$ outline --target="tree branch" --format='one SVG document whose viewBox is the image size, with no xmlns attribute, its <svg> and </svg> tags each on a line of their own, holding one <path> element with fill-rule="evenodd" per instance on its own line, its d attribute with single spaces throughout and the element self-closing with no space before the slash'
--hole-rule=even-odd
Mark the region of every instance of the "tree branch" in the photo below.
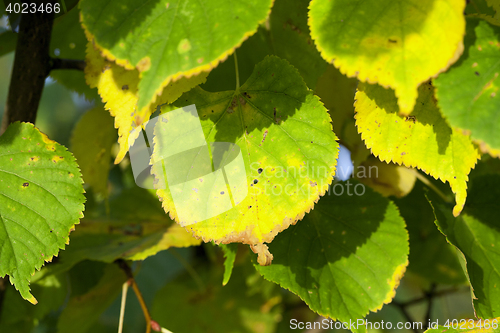
<svg viewBox="0 0 500 333">
<path fill-rule="evenodd" d="M 54 13 L 38 13 L 22 14 L 19 30 L 12 75 L 5 109 L 0 130 L 1 135 L 11 122 L 19 121 L 35 123 L 37 111 L 42 92 L 46 78 L 51 69 L 49 51 L 50 41 L 54 17 Z M 43 3 L 40 1 L 32 1 L 36 3 Z"/>
<path fill-rule="evenodd" d="M 64 59 L 58 58 L 52 58 L 51 61 L 51 70 L 67 69 L 71 69 L 83 71 L 85 68 L 86 64 L 84 60 Z"/>
</svg>

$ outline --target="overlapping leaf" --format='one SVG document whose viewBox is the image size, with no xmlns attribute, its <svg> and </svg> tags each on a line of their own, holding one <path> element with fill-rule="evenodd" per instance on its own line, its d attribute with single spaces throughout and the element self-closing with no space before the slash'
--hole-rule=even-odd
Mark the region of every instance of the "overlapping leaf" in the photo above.
<svg viewBox="0 0 500 333">
<path fill-rule="evenodd" d="M 442 233 L 447 237 L 448 241 L 454 245 L 464 254 L 467 264 L 467 271 L 473 290 L 473 300 L 475 312 L 479 318 L 486 319 L 495 318 L 500 311 L 500 254 L 498 249 L 500 245 L 500 229 L 497 224 L 500 218 L 498 199 L 500 195 L 500 175 L 490 175 L 474 178 L 469 193 L 469 198 L 462 215 L 456 218 L 452 216 L 446 208 L 432 200 L 437 225 Z"/>
<path fill-rule="evenodd" d="M 260 244 L 271 241 L 276 234 L 302 218 L 326 190 L 334 174 L 338 148 L 328 113 L 317 97 L 308 90 L 298 71 L 285 61 L 275 57 L 268 57 L 255 67 L 253 74 L 239 90 L 219 93 L 209 93 L 197 87 L 185 94 L 173 107 L 195 104 L 207 142 L 226 142 L 238 144 L 245 165 L 248 194 L 241 202 L 222 214 L 185 227 L 206 241 L 214 240 L 218 243 L 240 242 L 248 244 Z M 157 191 L 166 212 L 170 212 L 172 218 L 180 221 L 168 186 Z M 163 165 L 156 162 L 151 169 L 158 180 L 163 179 Z M 158 148 L 158 138 L 156 134 L 152 160 L 159 161 L 161 157 Z M 202 210 L 206 201 L 196 201 L 190 207 Z M 196 192 L 201 183 L 188 190 Z M 213 195 L 218 196 L 219 192 L 215 190 Z M 259 253 L 266 253 L 263 247 Z M 183 168 L 189 170 L 190 164 Z"/>
<path fill-rule="evenodd" d="M 500 28 L 479 19 L 468 19 L 467 32 L 465 39 L 465 47 L 466 51 L 458 63 L 445 73 L 441 74 L 434 82 L 437 89 L 438 104 L 451 125 L 470 131 L 471 137 L 481 142 L 486 151 L 497 151 L 493 155 L 500 155 L 500 56 Z"/>
<path fill-rule="evenodd" d="M 138 86 L 138 111 L 142 112 L 155 102 L 156 98 L 170 82 L 183 76 L 188 77 L 211 69 L 230 54 L 249 36 L 255 33 L 259 24 L 267 18 L 273 0 L 232 1 L 220 0 L 205 2 L 187 1 L 173 2 L 166 0 L 147 2 L 105 0 L 86 0 L 80 2 L 81 18 L 89 40 L 93 41 L 104 53 L 105 57 L 131 69 L 135 68 L 140 72 L 141 80 Z"/>
<path fill-rule="evenodd" d="M 418 95 L 417 90 L 418 86 L 432 77 L 445 70 L 458 59 L 463 49 L 462 41 L 465 30 L 465 20 L 463 16 L 465 2 L 461 0 L 410 0 L 368 0 L 339 0 L 327 1 L 313 0 L 310 5 L 309 24 L 311 28 L 311 34 L 322 55 L 328 62 L 332 62 L 344 74 L 350 77 L 355 76 L 363 82 L 376 83 L 395 90 L 401 113 L 407 115 L 413 108 Z"/>
<path fill-rule="evenodd" d="M 137 107 L 138 99 L 138 95 L 139 73 L 136 69 L 128 70 L 118 65 L 103 58 L 98 50 L 88 43 L 87 50 L 87 64 L 85 68 L 85 72 L 87 83 L 92 87 L 97 87 L 100 95 L 106 107 L 115 119 L 115 127 L 118 128 L 120 150 L 114 162 L 119 163 L 125 156 L 130 146 L 134 143 L 135 137 L 130 136 L 131 131 L 148 120 L 151 114 L 156 110 L 156 106 L 165 103 L 170 103 L 174 101 L 184 92 L 205 81 L 207 73 L 202 73 L 199 75 L 188 78 L 183 77 L 174 82 L 170 82 L 162 91 L 155 104 L 151 103 L 147 108 L 140 109 Z"/>
<path fill-rule="evenodd" d="M 403 198 L 394 200 L 400 211 L 400 212 L 406 223 L 410 239 L 410 249 L 408 270 L 431 282 L 451 285 L 466 282 L 466 278 L 457 256 L 455 248 L 447 242 L 445 238 L 439 231 L 434 223 L 435 217 L 431 206 L 425 196 L 426 192 L 422 182 L 417 182 L 413 190 L 410 194 Z"/>
<path fill-rule="evenodd" d="M 145 190 L 137 188 L 125 191 L 109 202 L 109 216 L 104 217 L 104 207 L 100 213 L 96 211 L 87 213 L 87 217 L 83 219 L 77 230 L 72 234 L 71 243 L 61 255 L 58 263 L 50 268 L 55 272 L 68 270 L 77 263 L 86 259 L 111 263 L 115 260 L 121 258 L 131 260 L 142 260 L 170 247 L 186 247 L 198 245 L 202 242 L 196 239 L 183 228 L 173 222 L 164 213 L 158 200 Z"/>
<path fill-rule="evenodd" d="M 336 185 L 342 187 L 343 194 L 338 196 L 334 193 L 341 193 L 339 188 L 332 188 L 328 193 L 302 221 L 280 234 L 270 245 L 270 250 L 274 255 L 273 265 L 266 267 L 255 267 L 266 278 L 299 295 L 309 306 L 312 310 L 324 316 L 347 322 L 363 318 L 371 311 L 377 311 L 386 303 L 391 301 L 408 264 L 408 234 L 403 220 L 399 214 L 396 205 L 387 199 L 356 182 L 351 185 L 349 196 L 349 183 L 344 182 Z M 358 326 L 356 332 L 365 332 L 364 326 Z M 362 194 L 353 196 L 353 191 Z"/>
<path fill-rule="evenodd" d="M 108 175 L 110 167 L 111 149 L 112 144 L 116 141 L 116 131 L 113 127 L 113 120 L 109 114 L 101 107 L 95 107 L 85 113 L 77 124 L 73 132 L 72 141 L 72 150 L 79 163 L 85 183 L 93 187 L 95 192 L 107 196 Z"/>
<path fill-rule="evenodd" d="M 429 84 L 422 85 L 419 89 L 419 95 L 416 106 L 410 116 L 406 117 L 399 116 L 397 102 L 393 92 L 376 85 L 360 84 L 356 96 L 356 124 L 367 147 L 372 150 L 372 153 L 383 161 L 389 161 L 409 167 L 416 167 L 430 175 L 443 181 L 448 181 L 456 197 L 456 204 L 452 212 L 456 217 L 461 211 L 466 199 L 468 174 L 475 164 L 479 156 L 470 139 L 459 130 L 450 128 L 440 113 L 433 95 L 434 91 L 433 87 Z"/>
<path fill-rule="evenodd" d="M 314 89 L 319 78 L 327 68 L 327 64 L 322 58 L 312 41 L 307 23 L 307 7 L 310 0 L 298 0 L 294 1 L 284 0 L 276 0 L 273 6 L 269 21 L 270 25 L 270 33 L 273 51 L 275 55 L 288 60 L 292 65 L 298 69 L 304 80 L 309 88 Z"/>
<path fill-rule="evenodd" d="M 203 282 L 207 284 L 205 289 L 200 290 L 200 286 L 196 284 L 192 277 L 186 274 L 169 283 L 156 294 L 151 309 L 151 315 L 162 326 L 176 333 L 236 332 L 255 333 L 273 333 L 279 320 L 282 309 L 279 304 L 281 300 L 279 289 L 263 279 L 256 276 L 261 284 L 260 289 L 248 284 L 248 276 L 252 273 L 244 266 L 236 266 L 234 276 L 224 288 L 220 283 L 222 276 L 222 271 L 219 266 L 212 270 L 199 265 L 196 270 Z M 252 267 L 248 267 L 256 274 Z M 270 288 L 272 292 L 267 292 Z"/>
<path fill-rule="evenodd" d="M 69 241 L 67 237 L 82 216 L 84 199 L 81 175 L 74 157 L 64 147 L 49 139 L 31 124 L 14 122 L 0 138 L 0 276 L 9 275 L 11 281 L 24 298 L 33 303 L 38 302 L 30 293 L 29 282 L 36 269 L 40 269 L 45 261 L 50 261 Z"/>
</svg>

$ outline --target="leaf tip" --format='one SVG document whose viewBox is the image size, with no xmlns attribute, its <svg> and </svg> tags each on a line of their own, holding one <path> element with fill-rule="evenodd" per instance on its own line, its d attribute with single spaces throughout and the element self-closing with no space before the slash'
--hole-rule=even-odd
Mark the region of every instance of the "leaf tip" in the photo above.
<svg viewBox="0 0 500 333">
<path fill-rule="evenodd" d="M 257 262 L 262 266 L 268 266 L 272 263 L 273 257 L 273 256 L 269 251 L 268 246 L 262 243 L 258 244 L 250 245 L 251 250 L 258 255 L 258 257 Z"/>
</svg>

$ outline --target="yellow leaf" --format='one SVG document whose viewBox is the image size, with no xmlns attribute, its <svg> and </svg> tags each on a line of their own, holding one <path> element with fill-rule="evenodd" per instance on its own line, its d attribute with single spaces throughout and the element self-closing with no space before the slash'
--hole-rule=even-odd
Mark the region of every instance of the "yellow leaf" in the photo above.
<svg viewBox="0 0 500 333">
<path fill-rule="evenodd" d="M 95 47 L 89 42 L 87 46 L 87 55 L 85 73 L 87 84 L 92 88 L 97 87 L 100 96 L 105 104 L 105 108 L 109 110 L 112 116 L 115 117 L 115 127 L 118 128 L 120 150 L 115 160 L 115 164 L 119 163 L 125 156 L 125 155 L 136 138 L 129 135 L 136 127 L 140 126 L 149 120 L 151 114 L 155 112 L 158 105 L 175 102 L 182 94 L 195 86 L 205 82 L 208 73 L 204 72 L 198 75 L 188 78 L 182 77 L 177 80 L 166 85 L 162 92 L 156 100 L 156 103 L 151 103 L 148 108 L 143 108 L 139 111 L 137 107 L 138 97 L 139 71 L 135 69 L 129 70 L 122 67 L 113 62 L 105 59 Z M 136 131 L 136 135 L 140 132 Z"/>
<path fill-rule="evenodd" d="M 465 21 L 463 13 L 466 1 L 460 0 L 335 0 L 329 1 L 313 0 L 310 5 L 309 22 L 312 37 L 324 59 L 334 64 L 344 74 L 350 77 L 356 76 L 360 81 L 379 84 L 385 87 L 390 87 L 395 90 L 402 115 L 408 115 L 413 108 L 418 95 L 416 90 L 420 84 L 444 71 L 457 60 L 463 50 L 463 39 L 465 32 Z"/>
<path fill-rule="evenodd" d="M 172 224 L 165 232 L 163 236 L 159 242 L 153 246 L 147 248 L 141 252 L 136 253 L 126 259 L 133 260 L 143 260 L 148 257 L 152 256 L 161 251 L 167 249 L 171 247 L 183 247 L 196 246 L 201 244 L 201 240 L 194 237 L 188 232 L 184 228 L 177 224 Z"/>
<path fill-rule="evenodd" d="M 450 128 L 440 113 L 434 97 L 434 88 L 428 83 L 420 87 L 416 107 L 408 117 L 402 117 L 398 115 L 398 105 L 393 92 L 377 85 L 359 84 L 356 96 L 356 123 L 365 143 L 372 153 L 383 161 L 392 162 L 409 167 L 416 167 L 435 178 L 439 178 L 442 182 L 448 181 L 456 197 L 456 205 L 453 210 L 453 215 L 458 216 L 463 208 L 467 195 L 466 191 L 469 172 L 475 165 L 479 155 L 469 136 L 463 134 L 461 130 Z"/>
</svg>

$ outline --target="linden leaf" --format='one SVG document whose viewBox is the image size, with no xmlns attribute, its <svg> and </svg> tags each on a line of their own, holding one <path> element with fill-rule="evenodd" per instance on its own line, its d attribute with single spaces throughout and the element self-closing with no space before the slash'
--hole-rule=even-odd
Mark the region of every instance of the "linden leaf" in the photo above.
<svg viewBox="0 0 500 333">
<path fill-rule="evenodd" d="M 500 154 L 500 112 L 500 76 L 500 27 L 493 26 L 482 20 L 474 19 L 468 19 L 467 34 L 465 38 L 465 47 L 466 51 L 461 59 L 445 73 L 441 74 L 434 82 L 439 105 L 443 113 L 447 118 L 451 126 L 469 130 L 472 138 L 482 143 L 485 151 L 495 150 Z"/>
<path fill-rule="evenodd" d="M 36 300 L 30 293 L 29 282 L 31 277 L 46 261 L 50 261 L 69 241 L 68 236 L 83 215 L 84 199 L 81 175 L 73 155 L 64 147 L 49 139 L 31 124 L 25 123 L 13 123 L 0 138 L 0 278 L 8 274 L 11 282 L 24 298 L 36 305 Z"/>
<path fill-rule="evenodd" d="M 382 161 L 392 162 L 409 167 L 416 167 L 437 179 L 449 182 L 452 190 L 456 196 L 456 204 L 452 212 L 456 217 L 463 208 L 467 195 L 466 191 L 469 172 L 475 165 L 479 155 L 469 136 L 463 134 L 460 130 L 450 128 L 446 121 L 441 115 L 433 95 L 434 90 L 431 84 L 425 84 L 420 87 L 416 106 L 410 116 L 404 118 L 398 115 L 398 107 L 396 98 L 393 92 L 377 85 L 359 84 L 356 96 L 356 124 L 367 147 Z"/>
<path fill-rule="evenodd" d="M 242 158 L 246 172 L 242 169 L 243 165 L 232 164 L 229 172 L 226 167 L 212 169 L 212 162 L 206 163 L 207 170 L 200 170 L 203 161 L 198 159 L 207 148 L 206 143 L 199 148 L 188 150 L 185 156 L 181 152 L 191 147 L 193 138 L 186 134 L 196 132 L 194 128 L 177 124 L 171 119 L 179 110 L 164 113 L 165 118 L 156 124 L 152 162 L 152 173 L 158 181 L 157 193 L 163 202 L 164 209 L 178 222 L 204 241 L 213 240 L 217 243 L 239 242 L 254 245 L 253 250 L 268 257 L 261 257 L 261 262 L 270 262 L 271 257 L 263 243 L 272 241 L 276 234 L 302 218 L 325 192 L 333 179 L 338 153 L 338 146 L 327 111 L 319 100 L 306 86 L 297 70 L 284 60 L 272 56 L 266 58 L 256 66 L 252 75 L 243 86 L 236 91 L 212 93 L 196 88 L 184 95 L 171 108 L 195 104 L 199 115 L 201 142 L 236 144 L 238 149 L 229 151 L 233 159 Z M 228 178 L 238 169 L 243 180 L 237 184 L 247 192 L 246 196 L 238 192 L 230 192 L 235 188 L 229 179 L 230 189 L 226 189 L 226 182 L 218 172 L 224 169 Z M 178 153 L 175 158 L 165 158 L 163 146 Z M 173 202 L 179 191 L 189 196 L 184 202 Z M 168 171 L 169 185 L 165 184 L 164 170 Z M 172 169 L 175 180 L 171 182 L 168 168 Z M 214 175 L 208 180 L 200 175 Z M 224 156 L 231 162 L 230 156 Z"/>
<path fill-rule="evenodd" d="M 312 37 L 325 60 L 334 64 L 344 74 L 350 77 L 355 76 L 362 82 L 375 83 L 395 89 L 401 114 L 408 115 L 412 110 L 418 95 L 417 88 L 423 82 L 445 70 L 458 59 L 463 49 L 462 41 L 465 30 L 465 20 L 463 14 L 465 2 L 461 0 L 410 0 L 339 0 L 327 1 L 313 0 L 310 5 L 309 22 Z"/>
<path fill-rule="evenodd" d="M 141 74 L 138 92 L 138 108 L 140 112 L 155 102 L 156 98 L 170 82 L 183 76 L 188 77 L 213 68 L 221 61 L 227 58 L 245 39 L 254 34 L 258 26 L 268 17 L 273 0 L 232 1 L 218 0 L 205 2 L 191 1 L 173 2 L 169 0 L 163 0 L 151 2 L 129 2 L 125 5 L 123 1 L 109 0 L 86 0 L 80 2 L 82 24 L 90 41 L 94 41 L 108 59 L 114 60 L 130 69 L 136 68 Z"/>
<path fill-rule="evenodd" d="M 85 183 L 92 187 L 96 193 L 99 193 L 106 197 L 108 192 L 108 175 L 110 167 L 111 148 L 116 139 L 116 131 L 113 127 L 113 121 L 110 115 L 101 107 L 93 108 L 85 113 L 76 125 L 72 135 L 71 142 L 72 150 L 79 163 Z"/>
<path fill-rule="evenodd" d="M 208 73 L 202 73 L 199 75 L 188 78 L 183 77 L 178 80 L 165 85 L 155 104 L 151 103 L 148 108 L 139 109 L 137 106 L 138 100 L 138 95 L 139 73 L 136 69 L 128 70 L 118 65 L 103 58 L 98 50 L 89 42 L 87 46 L 87 64 L 85 68 L 85 75 L 87 82 L 92 88 L 97 87 L 100 96 L 113 117 L 115 117 L 115 127 L 118 128 L 120 150 L 115 160 L 115 164 L 119 163 L 125 156 L 130 147 L 134 142 L 136 137 L 131 137 L 130 134 L 136 127 L 140 126 L 149 119 L 150 115 L 156 111 L 156 106 L 165 103 L 171 103 L 177 99 L 181 94 L 195 86 L 205 82 Z"/>
<path fill-rule="evenodd" d="M 458 248 L 464 255 L 467 267 L 466 269 L 473 293 L 474 310 L 478 318 L 486 319 L 496 317 L 500 310 L 500 291 L 497 286 L 500 282 L 500 257 L 498 251 L 500 244 L 500 231 L 498 224 L 500 217 L 498 206 L 500 191 L 500 176 L 491 174 L 474 178 L 469 192 L 469 199 L 460 217 L 453 217 L 444 205 L 431 198 L 430 202 L 433 207 L 435 216 L 435 222 L 441 232 L 446 236 L 447 240 Z"/>
<path fill-rule="evenodd" d="M 453 285 L 466 283 L 467 280 L 457 255 L 456 248 L 447 241 L 440 231 L 436 228 L 434 212 L 426 197 L 427 189 L 422 182 L 417 182 L 413 190 L 406 197 L 399 199 L 394 199 L 395 204 L 398 206 L 401 216 L 405 220 L 409 235 L 410 250 L 408 271 L 424 278 L 428 281 L 441 284 Z"/>
<path fill-rule="evenodd" d="M 274 282 L 298 295 L 314 311 L 321 315 L 345 322 L 356 322 L 367 315 L 370 311 L 377 311 L 385 304 L 391 302 L 408 263 L 409 243 L 405 224 L 394 203 L 369 189 L 362 189 L 362 195 L 352 195 L 361 192 L 357 187 L 364 188 L 364 185 L 357 183 L 352 190 L 347 182 L 340 182 L 343 195 L 336 196 L 335 189 L 330 190 L 301 222 L 278 235 L 269 246 L 275 257 L 273 264 L 267 267 L 255 267 L 266 279 Z M 347 324 L 350 330 L 356 332 L 366 332 L 365 325 L 353 326 Z"/>
</svg>

